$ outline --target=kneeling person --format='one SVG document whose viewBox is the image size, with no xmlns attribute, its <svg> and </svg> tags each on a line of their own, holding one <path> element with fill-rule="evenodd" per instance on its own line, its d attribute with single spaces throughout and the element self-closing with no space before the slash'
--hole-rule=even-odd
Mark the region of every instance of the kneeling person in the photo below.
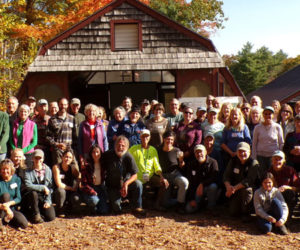
<svg viewBox="0 0 300 250">
<path fill-rule="evenodd" d="M 216 204 L 218 187 L 216 183 L 218 178 L 218 166 L 217 161 L 207 155 L 206 147 L 200 144 L 195 146 L 194 151 L 195 158 L 186 166 L 186 176 L 189 182 L 189 188 L 187 194 L 187 198 L 189 201 L 186 207 L 186 211 L 189 213 L 194 212 L 198 209 L 200 204 L 204 201 L 204 198 L 207 198 L 208 202 L 207 207 L 209 209 L 213 209 Z"/>
</svg>

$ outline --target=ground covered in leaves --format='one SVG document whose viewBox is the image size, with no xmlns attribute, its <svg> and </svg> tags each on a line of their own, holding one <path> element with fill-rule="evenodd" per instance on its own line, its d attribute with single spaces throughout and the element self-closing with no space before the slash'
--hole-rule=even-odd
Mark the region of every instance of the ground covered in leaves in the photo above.
<svg viewBox="0 0 300 250">
<path fill-rule="evenodd" d="M 300 249 L 300 219 L 293 219 L 289 226 L 291 233 L 286 236 L 282 236 L 273 234 L 267 235 L 259 235 L 256 230 L 254 222 L 250 223 L 244 224 L 238 219 L 233 219 L 224 215 L 216 216 L 206 212 L 190 215 L 180 215 L 173 212 L 165 213 L 149 210 L 146 217 L 141 217 L 135 216 L 130 213 L 113 216 L 86 216 L 79 218 L 58 218 L 54 221 L 36 225 L 32 225 L 25 230 L 17 230 L 6 226 L 6 231 L 0 234 L 0 249 L 98 249 L 210 249 Z"/>
</svg>

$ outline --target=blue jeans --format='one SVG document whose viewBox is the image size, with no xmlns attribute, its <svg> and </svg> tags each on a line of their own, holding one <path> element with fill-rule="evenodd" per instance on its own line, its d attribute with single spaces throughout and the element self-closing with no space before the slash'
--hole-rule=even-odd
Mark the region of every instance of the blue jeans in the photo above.
<svg viewBox="0 0 300 250">
<path fill-rule="evenodd" d="M 130 203 L 133 208 L 142 208 L 142 198 L 143 186 L 141 182 L 142 181 L 136 180 L 135 182 L 131 183 L 128 187 L 128 194 L 127 196 L 130 202 Z M 121 196 L 120 189 L 111 187 L 107 187 L 107 191 L 109 200 L 113 211 L 119 213 L 117 212 L 121 212 L 122 208 L 121 207 L 121 202 L 122 198 Z"/>
<path fill-rule="evenodd" d="M 197 196 L 199 195 L 195 194 L 196 207 L 192 207 L 189 202 L 186 206 L 186 209 L 187 213 L 191 213 L 196 212 L 199 208 L 200 203 L 201 203 L 206 196 L 208 201 L 207 208 L 211 209 L 212 208 L 216 205 L 217 195 L 218 197 L 218 187 L 216 183 L 211 183 L 209 186 L 205 187 L 204 186 L 203 195 L 201 196 Z"/>
<path fill-rule="evenodd" d="M 163 204 L 165 207 L 169 207 L 176 204 L 177 202 L 181 203 L 185 203 L 186 192 L 188 188 L 189 184 L 189 183 L 188 179 L 181 174 L 178 170 L 176 170 L 171 173 L 163 173 L 164 177 L 168 180 L 169 184 L 169 186 L 166 191 L 165 191 L 163 200 Z M 177 195 L 177 200 L 173 200 L 171 196 L 174 186 L 178 186 Z"/>
<path fill-rule="evenodd" d="M 267 211 L 268 214 L 276 219 L 276 221 L 280 220 L 283 214 L 283 211 L 281 203 L 277 198 L 274 198 L 271 203 L 271 206 L 269 211 Z M 259 228 L 262 232 L 266 234 L 266 233 L 271 232 L 272 228 L 272 223 L 267 220 L 260 217 L 257 218 L 257 223 Z"/>
<path fill-rule="evenodd" d="M 106 190 L 104 185 L 96 185 L 98 186 L 93 186 L 94 189 L 97 193 L 97 195 L 91 195 L 84 193 L 82 195 L 84 201 L 89 207 L 94 208 L 96 212 L 102 214 L 106 214 L 109 212 L 109 208 L 107 202 L 107 195 Z"/>
</svg>

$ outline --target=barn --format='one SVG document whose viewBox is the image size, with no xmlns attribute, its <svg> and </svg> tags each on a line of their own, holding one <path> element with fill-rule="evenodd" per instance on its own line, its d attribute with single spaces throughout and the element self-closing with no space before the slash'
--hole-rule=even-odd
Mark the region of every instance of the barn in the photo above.
<svg viewBox="0 0 300 250">
<path fill-rule="evenodd" d="M 203 97 L 209 94 L 216 96 L 244 96 L 213 44 L 212 41 L 192 31 L 136 0 L 117 0 L 112 2 L 77 24 L 50 40 L 41 47 L 35 60 L 30 66 L 18 94 L 18 98 L 23 99 L 29 96 L 33 96 L 37 98 L 45 98 L 49 101 L 57 100 L 59 97 L 80 98 L 83 104 L 94 103 L 110 109 L 119 104 L 124 96 L 131 96 L 134 102 L 138 103 L 145 98 L 150 100 L 157 99 L 166 105 L 172 97 Z"/>
</svg>

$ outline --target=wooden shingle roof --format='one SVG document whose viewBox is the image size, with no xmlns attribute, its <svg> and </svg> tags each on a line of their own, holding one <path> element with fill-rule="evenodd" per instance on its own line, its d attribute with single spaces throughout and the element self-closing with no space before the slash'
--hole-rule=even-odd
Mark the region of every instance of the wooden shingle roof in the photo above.
<svg viewBox="0 0 300 250">
<path fill-rule="evenodd" d="M 223 60 L 211 41 L 175 22 L 155 11 L 148 6 L 136 0 L 116 0 L 98 11 L 89 17 L 59 35 L 42 46 L 36 59 L 30 66 L 28 72 L 48 72 L 71 71 L 102 71 L 125 70 L 161 70 L 184 69 L 215 68 L 219 68 L 224 67 Z M 111 51 L 110 20 L 142 20 L 142 39 L 143 47 L 142 51 Z"/>
</svg>

